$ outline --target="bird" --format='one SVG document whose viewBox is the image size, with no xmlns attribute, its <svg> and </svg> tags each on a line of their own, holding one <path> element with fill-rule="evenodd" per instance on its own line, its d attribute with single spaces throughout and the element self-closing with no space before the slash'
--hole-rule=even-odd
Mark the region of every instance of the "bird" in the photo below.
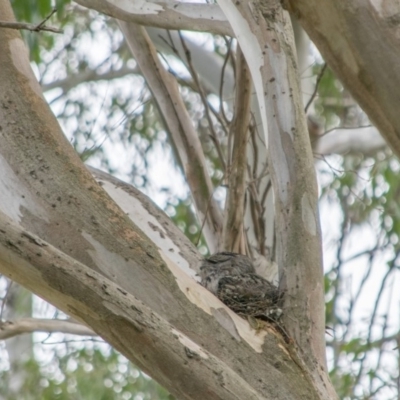
<svg viewBox="0 0 400 400">
<path fill-rule="evenodd" d="M 242 317 L 252 317 L 272 321 L 278 321 L 282 313 L 278 303 L 281 298 L 278 287 L 256 273 L 254 266 L 249 257 L 241 254 L 223 251 L 212 255 L 201 262 L 200 271 L 201 284 L 218 298 L 226 305 Z"/>
</svg>

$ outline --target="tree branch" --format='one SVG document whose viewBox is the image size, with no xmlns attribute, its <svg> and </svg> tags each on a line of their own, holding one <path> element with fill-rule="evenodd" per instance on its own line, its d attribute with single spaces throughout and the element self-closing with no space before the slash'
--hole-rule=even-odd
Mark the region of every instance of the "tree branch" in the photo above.
<svg viewBox="0 0 400 400">
<path fill-rule="evenodd" d="M 109 80 L 121 78 L 131 74 L 137 74 L 141 72 L 136 68 L 131 68 L 124 66 L 117 70 L 111 70 L 105 73 L 99 73 L 95 70 L 86 70 L 76 74 L 70 75 L 64 79 L 56 80 L 50 83 L 41 85 L 43 91 L 48 91 L 56 88 L 60 88 L 65 95 L 68 91 L 82 83 L 86 83 L 92 81 L 94 82 L 104 80 L 111 81 Z"/>
<path fill-rule="evenodd" d="M 47 333 L 60 332 L 70 334 L 86 336 L 93 336 L 97 334 L 94 331 L 86 326 L 78 323 L 71 322 L 67 320 L 58 320 L 31 318 L 22 318 L 17 320 L 0 322 L 0 340 L 5 340 L 12 337 L 23 334 L 37 332 L 49 332 Z"/>
<path fill-rule="evenodd" d="M 55 33 L 63 33 L 63 30 L 61 29 L 45 26 L 47 25 L 38 25 L 26 23 L 14 22 L 0 21 L 0 28 L 5 28 L 21 30 L 27 30 L 35 32 L 46 31 L 47 31 Z"/>
<path fill-rule="evenodd" d="M 47 27 L 45 24 L 57 10 L 53 9 L 49 14 L 48 16 L 43 19 L 40 23 L 35 25 L 31 24 L 15 22 L 4 21 L 0 21 L 0 27 L 15 29 L 22 30 L 20 29 L 33 31 L 35 32 L 44 31 L 48 31 L 56 33 L 63 33 L 63 30 L 51 27 Z"/>
<path fill-rule="evenodd" d="M 398 5 L 397 0 L 391 0 L 383 2 L 356 0 L 350 2 L 346 0 L 284 0 L 285 6 L 299 21 L 319 50 L 328 64 L 378 129 L 396 154 L 400 156 L 400 120 L 398 116 L 398 88 L 400 84 L 400 75 L 398 69 L 400 62 L 400 37 L 398 33 L 398 24 L 393 22 L 398 19 Z M 377 49 L 381 49 L 383 53 L 377 53 Z"/>
<path fill-rule="evenodd" d="M 387 143 L 376 128 L 372 126 L 367 127 L 343 128 L 340 127 L 330 130 L 316 138 L 316 143 L 314 152 L 318 155 L 341 154 L 348 154 L 353 152 L 360 153 L 367 155 L 376 153 L 380 149 L 384 148 L 387 144 Z"/>
<path fill-rule="evenodd" d="M 236 89 L 234 119 L 231 128 L 230 134 L 233 138 L 232 160 L 228 167 L 228 191 L 225 209 L 223 237 L 225 250 L 246 254 L 245 237 L 243 229 L 244 213 L 244 206 L 246 187 L 246 169 L 247 163 L 246 150 L 249 134 L 250 108 L 250 103 L 252 83 L 249 70 L 240 47 L 238 47 L 236 58 L 236 79 L 237 85 Z"/>
<path fill-rule="evenodd" d="M 155 245 L 162 251 L 164 255 L 181 268 L 186 274 L 194 279 L 198 279 L 196 273 L 202 258 L 189 240 L 164 212 L 157 207 L 149 198 L 133 186 L 114 177 L 104 172 L 89 166 L 86 166 L 96 180 L 112 199 L 122 210 Z"/>
<path fill-rule="evenodd" d="M 205 31 L 216 34 L 232 36 L 232 31 L 230 26 L 220 8 L 217 4 L 193 3 L 188 3 L 176 1 L 142 1 L 132 0 L 128 2 L 118 2 L 106 0 L 75 0 L 75 2 L 87 8 L 96 10 L 102 13 L 123 21 L 130 22 L 142 25 L 173 30 L 178 30 Z"/>
<path fill-rule="evenodd" d="M 159 59 L 152 43 L 143 27 L 120 21 L 119 23 L 138 64 L 142 71 L 158 105 L 167 127 L 172 141 L 178 151 L 182 166 L 196 206 L 200 224 L 205 220 L 204 234 L 208 245 L 211 252 L 215 252 L 218 248 L 222 226 L 222 217 L 218 206 L 213 197 L 213 186 L 207 170 L 206 162 L 200 141 L 181 98 L 176 82 L 164 69 Z"/>
<path fill-rule="evenodd" d="M 201 84 L 207 92 L 218 94 L 217 90 L 223 83 L 223 101 L 227 102 L 229 105 L 233 104 L 234 90 L 235 86 L 234 73 L 230 65 L 225 68 L 223 76 L 215 71 L 223 70 L 224 58 L 215 52 L 208 50 L 203 46 L 187 37 L 185 37 L 185 44 L 191 55 L 191 60 L 194 68 L 200 77 Z M 159 52 L 179 57 L 182 62 L 186 63 L 185 51 L 183 48 L 178 32 L 147 27 L 146 31 Z"/>
<path fill-rule="evenodd" d="M 135 363 L 140 368 L 181 398 L 203 400 L 207 394 L 208 399 L 232 399 L 233 394 L 237 399 L 266 399 L 224 363 L 167 322 L 136 298 L 108 279 L 66 255 L 34 235 L 17 226 L 0 215 L 0 263 L 5 274 L 41 296 L 64 312 L 71 313 L 81 321 L 85 321 L 109 343 Z M 175 376 L 179 376 L 179 385 L 170 386 Z M 51 329 L 51 324 L 47 320 L 43 326 Z M 202 289 L 208 296 L 212 296 L 206 289 Z M 66 284 L 60 285 L 56 284 L 61 280 Z"/>
</svg>

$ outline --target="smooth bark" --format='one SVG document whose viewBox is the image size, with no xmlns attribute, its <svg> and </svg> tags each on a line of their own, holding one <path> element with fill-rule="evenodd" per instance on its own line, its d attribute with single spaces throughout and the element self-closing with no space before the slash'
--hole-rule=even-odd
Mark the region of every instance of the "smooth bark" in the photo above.
<svg viewBox="0 0 400 400">
<path fill-rule="evenodd" d="M 398 111 L 400 78 L 398 65 L 400 65 L 400 41 L 399 28 L 397 23 L 399 10 L 398 0 L 391 0 L 382 2 L 361 0 L 285 0 L 284 3 L 287 8 L 299 21 L 317 47 L 330 67 L 363 109 L 396 154 L 400 156 L 400 120 Z"/>
<path fill-rule="evenodd" d="M 36 332 L 47 332 L 45 333 L 61 332 L 67 334 L 90 336 L 96 335 L 93 330 L 81 324 L 68 321 L 69 320 L 42 319 L 36 318 L 20 318 L 13 320 L 7 320 L 0 323 L 0 341 L 21 335 Z"/>
<path fill-rule="evenodd" d="M 243 254 L 247 254 L 244 226 L 244 219 L 247 167 L 246 147 L 248 146 L 250 115 L 250 105 L 252 84 L 249 70 L 240 47 L 238 47 L 236 55 L 236 83 L 237 81 L 234 118 L 229 134 L 232 138 L 232 150 L 228 148 L 230 159 L 228 163 L 227 172 L 228 192 L 225 206 L 224 225 L 223 233 L 224 249 L 230 251 Z"/>
<path fill-rule="evenodd" d="M 224 35 L 232 35 L 232 31 L 230 26 L 220 8 L 217 4 L 195 3 L 188 3 L 176 1 L 141 1 L 133 0 L 128 2 L 124 2 L 117 0 L 76 0 L 77 3 L 87 8 L 96 10 L 102 13 L 123 21 L 160 28 L 175 30 L 180 29 L 198 31 L 206 31 L 217 34 Z"/>
<path fill-rule="evenodd" d="M 294 39 L 289 17 L 282 9 L 279 1 L 273 1 L 255 6 L 247 1 L 233 4 L 230 0 L 221 0 L 219 4 L 230 22 L 249 65 L 256 90 L 262 117 L 265 138 L 268 144 L 270 168 L 275 201 L 275 213 L 277 244 L 277 259 L 280 275 L 280 287 L 284 292 L 285 326 L 301 350 L 306 364 L 322 392 L 327 391 L 327 396 L 336 396 L 326 373 L 321 373 L 321 369 L 326 371 L 323 280 L 321 239 L 317 201 L 317 190 L 315 173 L 302 102 L 294 52 Z"/>
</svg>

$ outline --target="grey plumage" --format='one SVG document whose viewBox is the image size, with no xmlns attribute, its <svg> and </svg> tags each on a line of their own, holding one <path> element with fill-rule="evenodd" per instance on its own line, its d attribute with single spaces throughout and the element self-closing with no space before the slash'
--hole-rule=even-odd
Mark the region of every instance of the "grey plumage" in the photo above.
<svg viewBox="0 0 400 400">
<path fill-rule="evenodd" d="M 224 303 L 234 311 L 243 316 L 248 316 L 272 320 L 277 320 L 281 314 L 281 310 L 278 306 L 279 298 L 279 293 L 278 288 L 268 281 L 257 274 L 253 264 L 247 256 L 229 252 L 216 253 L 202 262 L 200 269 L 201 284 L 205 287 L 220 299 Z"/>
<path fill-rule="evenodd" d="M 221 252 L 213 255 L 206 259 L 204 259 L 200 268 L 200 274 L 202 285 L 204 286 L 215 295 L 218 295 L 219 285 L 220 278 L 229 277 L 236 275 L 251 273 L 255 273 L 254 267 L 250 259 L 246 256 L 240 254 L 228 252 Z"/>
</svg>

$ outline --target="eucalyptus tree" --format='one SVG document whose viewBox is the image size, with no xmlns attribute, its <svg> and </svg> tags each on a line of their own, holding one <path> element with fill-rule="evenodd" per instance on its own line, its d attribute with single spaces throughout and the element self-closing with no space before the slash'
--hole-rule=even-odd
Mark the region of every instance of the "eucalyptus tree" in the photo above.
<svg viewBox="0 0 400 400">
<path fill-rule="evenodd" d="M 297 17 L 331 67 L 371 119 L 396 153 L 398 148 L 398 120 L 391 101 L 396 98 L 395 83 L 399 76 L 394 66 L 378 76 L 377 60 L 366 47 L 372 31 L 366 24 L 356 22 L 360 13 L 366 21 L 374 21 L 374 42 L 393 28 L 390 46 L 396 47 L 395 29 L 390 25 L 391 9 L 379 10 L 376 5 L 328 1 L 323 4 L 310 2 L 232 2 L 224 0 L 216 4 L 165 2 L 130 2 L 78 0 L 78 4 L 115 18 L 136 65 L 124 65 L 124 72 L 143 75 L 189 190 L 198 227 L 210 252 L 225 250 L 246 253 L 253 258 L 259 273 L 277 282 L 283 298 L 281 329 L 265 324 L 257 329 L 223 305 L 198 283 L 199 251 L 152 201 L 133 187 L 85 165 L 62 132 L 31 69 L 20 34 L 9 27 L 1 29 L 0 88 L 1 104 L 1 187 L 0 271 L 75 319 L 63 331 L 94 332 L 179 398 L 198 399 L 267 398 L 338 398 L 328 376 L 325 343 L 325 309 L 320 226 L 314 162 L 300 86 L 290 12 Z M 225 94 L 215 71 L 205 65 L 182 34 L 169 34 L 160 41 L 181 59 L 191 77 L 185 81 L 169 72 L 168 58 L 161 59 L 154 44 L 163 34 L 143 26 L 174 30 L 183 29 L 228 36 L 238 42 L 235 50 L 229 47 L 228 56 L 213 68 L 225 69 L 228 88 Z M 205 117 L 200 122 L 185 103 L 184 88 L 195 88 L 203 104 Z M 2 20 L 13 21 L 10 4 L 5 0 L 1 1 Z M 226 199 L 223 211 L 214 190 L 222 184 L 226 186 Z M 390 66 L 396 65 L 396 52 L 390 52 Z M 217 108 L 211 99 L 216 93 L 220 99 Z M 208 148 L 200 139 L 202 133 L 209 139 Z"/>
</svg>

